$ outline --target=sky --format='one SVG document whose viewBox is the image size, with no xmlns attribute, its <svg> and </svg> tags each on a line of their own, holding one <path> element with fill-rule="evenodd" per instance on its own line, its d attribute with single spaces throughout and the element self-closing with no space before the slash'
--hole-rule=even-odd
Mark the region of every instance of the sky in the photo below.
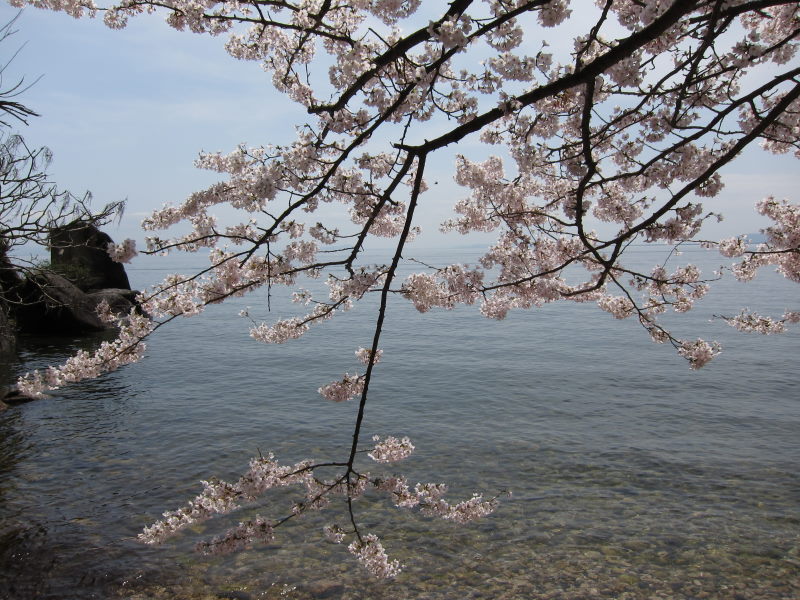
<svg viewBox="0 0 800 600">
<path fill-rule="evenodd" d="M 27 7 L 14 25 L 17 33 L 0 46 L 3 65 L 13 58 L 2 76 L 4 88 L 23 78 L 29 86 L 18 99 L 42 115 L 20 130 L 30 145 L 48 145 L 55 155 L 50 171 L 58 185 L 79 195 L 91 189 L 95 206 L 127 198 L 127 209 L 120 223 L 106 227 L 115 240 L 145 237 L 139 226 L 142 218 L 165 203 L 174 204 L 219 179 L 219 175 L 198 170 L 192 165 L 200 150 L 229 152 L 242 142 L 252 145 L 290 143 L 294 138 L 294 126 L 306 121 L 305 111 L 271 88 L 270 77 L 256 63 L 237 61 L 224 53 L 224 37 L 216 38 L 171 30 L 157 14 L 133 19 L 125 30 L 109 30 L 100 19 L 77 20 L 64 14 Z M 800 171 L 792 155 L 775 156 L 752 148 L 723 171 L 726 188 L 718 199 L 703 201 L 707 209 L 722 212 L 727 217 L 721 224 L 712 224 L 702 233 L 711 239 L 755 231 L 768 224 L 752 210 L 755 202 L 768 195 L 798 201 L 795 190 L 800 189 Z M 452 180 L 452 155 L 435 165 L 436 186 L 419 214 L 424 232 L 420 242 L 429 245 L 464 245 L 470 241 L 454 234 L 438 235 L 436 224 L 448 216 L 450 207 L 465 194 Z M 484 158 L 488 151 L 472 140 L 457 149 L 469 156 Z M 20 11 L 2 2 L 0 6 L 0 22 L 6 23 Z"/>
</svg>

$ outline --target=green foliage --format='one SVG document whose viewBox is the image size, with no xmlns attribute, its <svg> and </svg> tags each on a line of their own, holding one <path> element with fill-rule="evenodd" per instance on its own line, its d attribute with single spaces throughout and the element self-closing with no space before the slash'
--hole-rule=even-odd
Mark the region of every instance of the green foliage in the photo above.
<svg viewBox="0 0 800 600">
<path fill-rule="evenodd" d="M 90 274 L 88 269 L 85 265 L 77 264 L 54 264 L 48 259 L 34 259 L 33 270 L 41 272 L 50 272 L 58 274 L 71 282 L 77 285 L 86 279 Z"/>
</svg>

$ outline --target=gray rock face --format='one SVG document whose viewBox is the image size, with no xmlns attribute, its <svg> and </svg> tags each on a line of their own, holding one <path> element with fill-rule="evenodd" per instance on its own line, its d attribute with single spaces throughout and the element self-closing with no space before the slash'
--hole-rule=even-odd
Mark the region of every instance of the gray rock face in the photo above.
<svg viewBox="0 0 800 600">
<path fill-rule="evenodd" d="M 97 316 L 96 308 L 103 301 L 107 302 L 113 314 L 125 315 L 136 306 L 135 297 L 138 292 L 132 291 L 124 267 L 111 259 L 105 250 L 112 239 L 92 225 L 82 222 L 74 222 L 51 231 L 51 268 L 39 269 L 18 266 L 5 254 L 9 246 L 0 237 L 0 359 L 16 352 L 17 333 L 72 336 L 104 330 L 110 327 Z"/>
<path fill-rule="evenodd" d="M 132 308 L 136 305 L 135 298 L 138 292 L 134 290 L 115 288 L 97 290 L 87 293 L 88 299 L 95 307 L 103 301 L 107 302 L 112 313 L 119 315 L 128 314 Z"/>
<path fill-rule="evenodd" d="M 17 343 L 17 335 L 16 328 L 11 318 L 11 312 L 7 304 L 9 297 L 13 298 L 16 290 L 22 281 L 6 255 L 5 254 L 5 245 L 0 239 L 0 357 L 13 354 L 16 349 Z"/>
<path fill-rule="evenodd" d="M 10 386 L 0 386 L 0 403 L 6 408 L 11 405 L 23 404 L 34 400 L 36 399 L 23 393 L 17 389 L 16 385 Z M 0 407 L 1 411 L 4 407 Z"/>
<path fill-rule="evenodd" d="M 11 319 L 8 301 L 14 297 L 16 290 L 21 283 L 21 279 L 5 254 L 6 249 L 6 245 L 2 239 L 0 239 L 0 357 L 14 353 L 16 345 L 16 332 L 14 324 Z"/>
<path fill-rule="evenodd" d="M 98 317 L 96 311 L 97 302 L 93 302 L 90 297 L 74 284 L 58 274 L 50 272 L 43 272 L 26 280 L 21 291 L 25 302 L 14 311 L 19 329 L 26 332 L 59 335 L 76 334 L 102 330 L 107 327 Z"/>
<path fill-rule="evenodd" d="M 0 305 L 0 358 L 4 355 L 12 354 L 15 352 L 16 344 L 16 337 L 15 330 L 10 321 L 4 306 Z"/>
<path fill-rule="evenodd" d="M 97 229 L 94 225 L 81 221 L 75 221 L 62 227 L 53 229 L 50 234 L 51 256 L 51 264 L 53 269 L 64 274 L 84 291 L 111 288 L 130 290 L 130 284 L 123 265 L 112 260 L 106 251 L 108 244 L 113 241 L 109 235 Z"/>
</svg>

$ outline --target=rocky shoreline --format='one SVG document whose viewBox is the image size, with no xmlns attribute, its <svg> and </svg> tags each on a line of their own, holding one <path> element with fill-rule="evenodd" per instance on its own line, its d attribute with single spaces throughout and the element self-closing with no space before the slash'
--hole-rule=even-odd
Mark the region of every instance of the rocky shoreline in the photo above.
<svg viewBox="0 0 800 600">
<path fill-rule="evenodd" d="M 122 264 L 112 260 L 107 250 L 113 239 L 89 222 L 78 220 L 50 231 L 50 263 L 32 266 L 18 264 L 0 248 L 0 362 L 15 361 L 19 335 L 80 336 L 108 329 L 112 327 L 98 316 L 98 307 L 105 302 L 114 315 L 128 314 L 136 305 L 137 291 L 131 289 L 127 274 Z M 14 386 L 0 387 L 0 410 L 32 399 L 19 392 Z"/>
</svg>

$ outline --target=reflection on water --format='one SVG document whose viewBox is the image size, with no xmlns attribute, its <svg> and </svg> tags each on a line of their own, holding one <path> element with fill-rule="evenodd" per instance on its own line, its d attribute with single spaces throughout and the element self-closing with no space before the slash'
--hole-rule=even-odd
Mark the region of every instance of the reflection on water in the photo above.
<svg viewBox="0 0 800 600">
<path fill-rule="evenodd" d="M 254 513 L 282 517 L 292 502 L 291 489 L 269 497 L 263 506 L 205 524 L 161 549 L 145 547 L 134 540 L 142 527 L 197 493 L 201 478 L 234 478 L 258 450 L 272 450 L 284 462 L 306 457 L 338 459 L 349 438 L 354 404 L 324 404 L 315 388 L 357 366 L 351 352 L 366 341 L 370 315 L 351 314 L 281 348 L 246 341 L 246 323 L 224 311 L 211 311 L 204 321 L 183 320 L 152 341 L 145 362 L 0 413 L 0 598 L 26 600 L 36 598 L 235 598 L 460 599 L 583 598 L 775 599 L 800 598 L 800 402 L 797 397 L 797 333 L 771 339 L 739 337 L 720 326 L 712 334 L 726 343 L 725 352 L 705 372 L 693 373 L 667 349 L 648 343 L 634 324 L 617 323 L 582 306 L 547 307 L 494 324 L 466 310 L 418 315 L 401 303 L 387 322 L 387 339 L 365 425 L 367 434 L 410 435 L 419 450 L 397 469 L 414 481 L 448 481 L 454 500 L 478 492 L 513 491 L 490 519 L 460 527 L 389 507 L 385 498 L 373 494 L 358 504 L 362 529 L 379 534 L 391 555 L 407 566 L 396 582 L 377 583 L 361 572 L 344 548 L 322 541 L 321 527 L 342 514 L 311 515 L 278 532 L 276 543 L 234 556 L 209 558 L 191 552 L 194 542 Z M 89 341 L 23 340 L 22 362 L 5 367 L 13 372 L 52 364 Z M 794 288 L 769 288 L 767 302 L 792 305 Z M 707 328 L 708 315 L 725 311 L 720 296 L 695 318 Z M 760 298 L 738 296 L 736 302 L 756 305 Z"/>
</svg>

